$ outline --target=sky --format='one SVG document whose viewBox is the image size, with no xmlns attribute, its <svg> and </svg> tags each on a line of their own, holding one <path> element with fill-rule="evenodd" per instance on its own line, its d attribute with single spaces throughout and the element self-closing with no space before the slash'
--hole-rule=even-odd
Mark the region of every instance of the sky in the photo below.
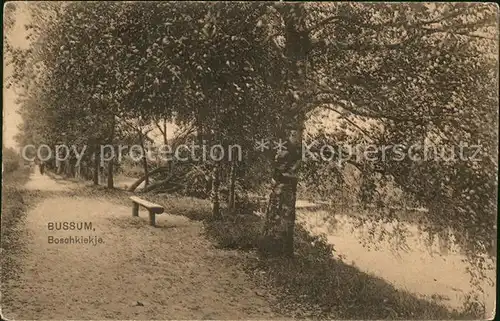
<svg viewBox="0 0 500 321">
<path fill-rule="evenodd" d="M 6 89 L 4 84 L 3 89 L 3 103 L 2 101 L 3 109 L 3 123 L 2 134 L 3 146 L 10 147 L 17 147 L 14 138 L 15 135 L 18 131 L 17 127 L 21 122 L 21 117 L 17 112 L 17 106 L 15 102 L 17 95 L 13 88 Z M 10 43 L 14 46 L 25 48 L 29 46 L 29 42 L 26 38 L 27 33 L 23 25 L 29 20 L 29 16 L 24 9 L 25 4 L 18 2 L 16 11 L 15 12 L 15 23 L 14 25 L 7 35 Z M 3 67 L 4 73 L 3 83 L 5 84 L 5 79 L 11 74 L 12 70 L 11 66 L 6 66 L 4 57 Z"/>
</svg>

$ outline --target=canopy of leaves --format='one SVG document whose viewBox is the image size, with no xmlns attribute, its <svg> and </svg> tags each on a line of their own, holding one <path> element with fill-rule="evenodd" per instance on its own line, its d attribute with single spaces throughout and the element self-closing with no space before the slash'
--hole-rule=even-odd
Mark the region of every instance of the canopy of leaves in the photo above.
<svg viewBox="0 0 500 321">
<path fill-rule="evenodd" d="M 207 138 L 230 144 L 238 143 L 250 151 L 256 139 L 280 135 L 287 120 L 302 112 L 312 120 L 319 109 L 326 109 L 338 115 L 334 127 L 317 130 L 310 138 L 332 145 L 355 144 L 365 141 L 381 146 L 400 144 L 405 152 L 414 144 L 433 143 L 446 151 L 463 143 L 480 145 L 479 160 L 435 157 L 431 159 L 396 161 L 390 153 L 376 161 L 361 160 L 349 163 L 359 170 L 366 186 L 362 195 L 368 200 L 375 181 L 388 179 L 429 208 L 429 226 L 452 229 L 470 245 L 468 254 L 491 252 L 491 238 L 496 229 L 497 143 L 498 98 L 497 91 L 498 49 L 496 7 L 488 4 L 441 3 L 437 4 L 411 3 L 311 3 L 307 4 L 158 2 L 73 2 L 65 5 L 55 4 L 34 5 L 31 27 L 33 43 L 28 51 L 7 46 L 14 69 L 12 84 L 25 87 L 21 113 L 25 121 L 20 140 L 24 143 L 55 143 L 64 136 L 68 142 L 92 144 L 130 136 L 128 124 L 131 120 L 146 124 L 157 119 L 174 118 L 180 124 L 198 124 Z M 326 195 L 343 181 L 343 170 L 324 162 L 308 161 L 304 167 L 306 182 L 328 182 L 321 191 Z M 244 168 L 247 175 L 258 175 L 260 163 L 258 154 L 249 152 Z M 295 75 L 301 80 L 289 85 L 286 73 L 298 62 L 306 64 L 306 73 Z M 300 45 L 291 42 L 290 20 L 294 17 L 303 22 L 303 28 L 297 31 Z M 288 104 L 290 95 L 301 102 L 300 111 Z M 416 149 L 417 155 L 423 156 L 423 150 Z M 296 48 L 299 55 L 290 54 Z"/>
</svg>

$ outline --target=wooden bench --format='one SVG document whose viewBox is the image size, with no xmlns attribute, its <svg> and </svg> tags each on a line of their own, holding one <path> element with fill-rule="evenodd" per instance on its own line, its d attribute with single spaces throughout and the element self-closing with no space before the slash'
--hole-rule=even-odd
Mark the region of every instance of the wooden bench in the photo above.
<svg viewBox="0 0 500 321">
<path fill-rule="evenodd" d="M 139 216 L 139 205 L 144 207 L 149 211 L 150 223 L 151 226 L 155 226 L 155 215 L 164 213 L 164 207 L 160 205 L 147 201 L 135 196 L 131 196 L 130 199 L 132 200 L 133 204 L 133 210 L 132 212 L 133 216 Z"/>
</svg>

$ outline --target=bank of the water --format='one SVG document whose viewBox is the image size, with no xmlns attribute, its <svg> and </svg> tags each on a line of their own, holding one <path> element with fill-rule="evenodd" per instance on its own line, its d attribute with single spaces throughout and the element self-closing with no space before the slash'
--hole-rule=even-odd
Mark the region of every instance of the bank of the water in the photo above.
<svg viewBox="0 0 500 321">
<path fill-rule="evenodd" d="M 335 255 L 341 256 L 346 263 L 354 265 L 363 271 L 380 277 L 400 288 L 445 305 L 451 308 L 462 309 L 467 296 L 473 289 L 470 283 L 470 275 L 467 271 L 468 266 L 464 261 L 465 257 L 461 254 L 458 245 L 445 246 L 444 242 L 437 237 L 430 241 L 427 234 L 419 231 L 416 225 L 405 223 L 396 224 L 392 223 L 369 223 L 359 226 L 356 219 L 351 216 L 343 215 L 335 215 L 335 220 L 331 219 L 332 215 L 326 211 L 301 210 L 299 205 L 298 214 L 298 221 L 314 234 L 325 234 L 329 243 L 335 246 Z M 479 299 L 484 302 L 486 314 L 493 313 L 495 305 L 495 286 L 486 280 L 481 283 L 485 291 L 479 295 Z M 490 269 L 487 273 L 491 280 L 495 280 L 495 271 Z M 399 228 L 399 233 L 389 233 Z"/>
</svg>

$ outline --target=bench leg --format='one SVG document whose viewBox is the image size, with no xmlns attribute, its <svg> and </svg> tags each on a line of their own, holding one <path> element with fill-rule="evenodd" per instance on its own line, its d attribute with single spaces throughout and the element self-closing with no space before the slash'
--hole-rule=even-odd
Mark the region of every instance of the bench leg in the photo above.
<svg viewBox="0 0 500 321">
<path fill-rule="evenodd" d="M 151 226 L 155 226 L 155 214 L 151 212 L 149 212 L 150 224 Z"/>
<path fill-rule="evenodd" d="M 133 210 L 132 212 L 133 216 L 139 216 L 139 204 L 135 203 L 133 203 Z"/>
</svg>

